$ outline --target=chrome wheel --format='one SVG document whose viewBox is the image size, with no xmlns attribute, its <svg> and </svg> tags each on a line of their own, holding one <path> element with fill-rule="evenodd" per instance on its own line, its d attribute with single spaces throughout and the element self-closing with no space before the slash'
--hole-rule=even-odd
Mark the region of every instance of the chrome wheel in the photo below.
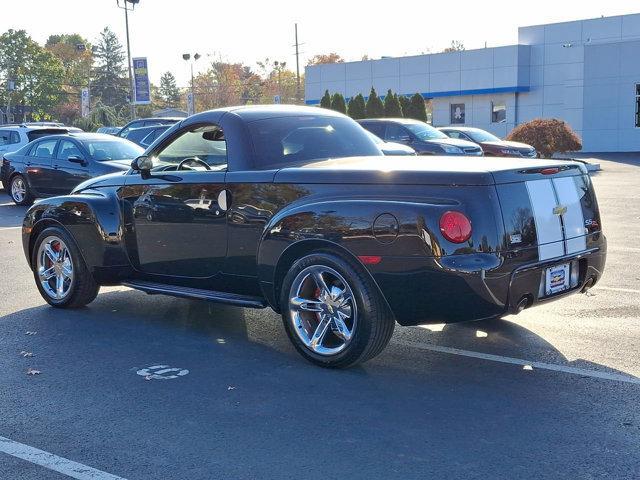
<svg viewBox="0 0 640 480">
<path fill-rule="evenodd" d="M 339 353 L 345 349 L 352 340 L 357 324 L 357 308 L 353 292 L 344 278 L 336 271 L 330 267 L 319 265 L 312 265 L 301 271 L 294 280 L 290 288 L 289 301 L 290 320 L 294 331 L 305 346 L 316 354 L 329 356 Z"/>
<path fill-rule="evenodd" d="M 56 236 L 47 236 L 41 243 L 38 250 L 37 259 L 37 274 L 43 289 L 47 295 L 56 300 L 61 300 L 68 296 L 71 291 L 74 281 L 73 263 L 70 252 L 64 242 Z"/>
<path fill-rule="evenodd" d="M 25 182 L 22 177 L 18 176 L 19 177 L 15 177 L 11 183 L 11 195 L 15 202 L 19 203 L 23 202 L 26 197 L 27 191 Z"/>
</svg>

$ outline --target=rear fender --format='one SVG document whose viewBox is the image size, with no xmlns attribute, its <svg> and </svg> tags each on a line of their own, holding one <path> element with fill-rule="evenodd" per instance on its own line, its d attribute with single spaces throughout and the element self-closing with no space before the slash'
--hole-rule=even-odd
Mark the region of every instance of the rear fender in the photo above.
<svg viewBox="0 0 640 480">
<path fill-rule="evenodd" d="M 291 263 L 300 256 L 322 248 L 342 251 L 360 263 L 359 256 L 434 256 L 433 246 L 424 241 L 422 233 L 430 228 L 425 220 L 430 208 L 444 208 L 443 204 L 434 205 L 401 201 L 369 200 L 336 200 L 293 206 L 276 214 L 263 230 L 258 250 L 258 275 L 263 292 L 273 306 L 277 303 L 279 284 Z M 292 256 L 291 252 L 298 253 Z"/>
</svg>

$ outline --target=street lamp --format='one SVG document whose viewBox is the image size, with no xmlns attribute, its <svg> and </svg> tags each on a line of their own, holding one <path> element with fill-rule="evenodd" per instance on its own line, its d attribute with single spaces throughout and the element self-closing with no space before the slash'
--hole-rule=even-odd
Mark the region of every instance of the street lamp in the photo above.
<svg viewBox="0 0 640 480">
<path fill-rule="evenodd" d="M 135 7 L 141 0 L 122 0 L 122 5 L 120 4 L 121 0 L 116 0 L 118 7 L 124 10 L 125 14 L 126 37 L 127 45 L 128 69 L 129 81 L 130 97 L 131 117 L 133 120 L 136 116 L 136 111 L 134 95 L 135 89 L 132 71 L 132 66 L 130 44 L 128 13 L 129 10 L 133 11 Z M 126 5 L 131 3 L 131 6 Z"/>
<path fill-rule="evenodd" d="M 195 102 L 194 81 L 194 73 L 193 66 L 194 62 L 198 60 L 202 56 L 198 53 L 193 54 L 193 61 L 190 62 L 191 80 L 191 110 L 190 114 L 195 113 Z M 183 60 L 187 61 L 191 61 L 191 54 L 187 53 L 182 55 Z"/>
</svg>

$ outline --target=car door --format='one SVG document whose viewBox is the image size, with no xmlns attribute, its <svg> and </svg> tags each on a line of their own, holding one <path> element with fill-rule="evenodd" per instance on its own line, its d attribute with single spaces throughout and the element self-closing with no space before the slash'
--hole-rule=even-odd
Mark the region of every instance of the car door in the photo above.
<svg viewBox="0 0 640 480">
<path fill-rule="evenodd" d="M 199 279 L 216 277 L 220 271 L 226 256 L 227 248 L 227 205 L 225 181 L 227 159 L 226 144 L 222 131 L 216 124 L 208 123 L 183 128 L 175 132 L 149 153 L 154 162 L 154 167 L 149 177 L 136 173 L 128 175 L 120 194 L 125 225 L 125 237 L 128 254 L 133 265 L 144 276 L 160 279 L 165 283 L 180 283 L 184 279 Z"/>
<path fill-rule="evenodd" d="M 57 194 L 65 194 L 71 192 L 72 189 L 80 183 L 92 177 L 91 167 L 90 169 L 91 162 L 83 148 L 74 140 L 67 139 L 62 139 L 59 144 L 56 155 L 53 161 L 54 179 L 55 177 L 53 188 Z"/>
<path fill-rule="evenodd" d="M 406 128 L 401 125 L 394 123 L 387 123 L 384 137 L 385 141 L 389 142 L 400 143 L 406 145 L 412 146 L 412 135 Z"/>
<path fill-rule="evenodd" d="M 53 160 L 58 142 L 58 139 L 44 139 L 37 142 L 29 151 L 28 155 L 25 159 L 25 174 L 30 187 L 39 195 L 56 195 L 54 180 L 55 176 L 55 172 L 53 168 Z"/>
</svg>

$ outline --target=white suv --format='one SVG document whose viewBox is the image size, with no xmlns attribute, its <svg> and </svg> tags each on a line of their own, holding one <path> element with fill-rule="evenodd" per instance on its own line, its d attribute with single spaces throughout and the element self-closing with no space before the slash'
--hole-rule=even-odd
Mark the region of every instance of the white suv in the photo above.
<svg viewBox="0 0 640 480">
<path fill-rule="evenodd" d="M 3 154 L 15 151 L 35 139 L 46 135 L 63 134 L 81 131 L 80 129 L 73 127 L 67 127 L 62 124 L 52 123 L 25 123 L 21 124 L 0 125 L 0 161 Z"/>
</svg>

